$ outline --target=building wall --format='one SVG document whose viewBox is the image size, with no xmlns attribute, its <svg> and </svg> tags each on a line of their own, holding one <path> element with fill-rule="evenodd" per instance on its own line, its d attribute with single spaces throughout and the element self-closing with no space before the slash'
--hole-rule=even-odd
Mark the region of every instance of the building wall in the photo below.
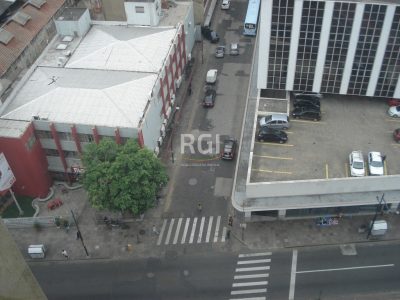
<svg viewBox="0 0 400 300">
<path fill-rule="evenodd" d="M 159 24 L 161 13 L 161 0 L 156 0 L 153 2 L 144 2 L 140 1 L 134 2 L 124 2 L 127 19 L 127 24 L 138 25 L 156 26 Z"/>
<path fill-rule="evenodd" d="M 259 59 L 260 65 L 257 84 L 259 89 L 302 90 L 329 93 L 387 97 L 400 97 L 400 59 L 398 52 L 400 45 L 400 5 L 356 2 L 285 0 L 266 0 L 262 2 L 260 28 L 260 46 Z"/>
<path fill-rule="evenodd" d="M 52 181 L 47 172 L 47 161 L 43 150 L 39 140 L 34 136 L 34 128 L 32 124 L 30 124 L 25 133 L 19 138 L 10 138 L 0 137 L 0 152 L 3 152 L 14 174 L 16 181 L 13 186 L 13 191 L 20 195 L 25 195 L 35 197 L 44 197 L 48 195 L 49 189 L 52 185 Z"/>
<path fill-rule="evenodd" d="M 90 28 L 90 21 L 91 23 L 90 15 L 88 10 L 86 10 L 79 20 L 55 20 L 55 23 L 58 34 L 63 35 L 69 35 L 73 36 L 76 35 L 81 37 L 83 36 L 87 33 Z"/>
</svg>

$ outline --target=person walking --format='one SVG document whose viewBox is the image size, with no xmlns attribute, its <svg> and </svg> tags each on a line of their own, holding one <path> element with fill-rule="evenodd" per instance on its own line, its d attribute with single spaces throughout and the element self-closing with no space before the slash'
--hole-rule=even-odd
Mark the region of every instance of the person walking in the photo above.
<svg viewBox="0 0 400 300">
<path fill-rule="evenodd" d="M 77 241 L 79 239 L 81 239 L 81 235 L 80 231 L 77 231 L 76 236 Z"/>
<path fill-rule="evenodd" d="M 62 255 L 67 259 L 69 259 L 69 257 L 67 252 L 64 248 L 61 252 Z"/>
<path fill-rule="evenodd" d="M 201 212 L 202 210 L 202 205 L 199 201 L 198 206 L 198 211 Z"/>
<path fill-rule="evenodd" d="M 160 234 L 155 225 L 153 225 L 152 230 L 153 233 L 157 235 L 159 235 Z"/>
</svg>

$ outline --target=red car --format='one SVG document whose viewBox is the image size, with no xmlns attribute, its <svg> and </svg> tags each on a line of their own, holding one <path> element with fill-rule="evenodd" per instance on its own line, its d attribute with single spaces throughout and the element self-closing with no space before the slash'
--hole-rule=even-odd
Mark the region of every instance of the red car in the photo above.
<svg viewBox="0 0 400 300">
<path fill-rule="evenodd" d="M 391 100 L 387 100 L 389 101 L 387 102 L 390 107 L 393 106 L 399 106 L 400 104 L 400 99 L 389 99 Z"/>
<path fill-rule="evenodd" d="M 400 143 L 400 128 L 399 128 L 395 130 L 394 129 L 393 136 L 394 140 L 398 143 Z"/>
</svg>

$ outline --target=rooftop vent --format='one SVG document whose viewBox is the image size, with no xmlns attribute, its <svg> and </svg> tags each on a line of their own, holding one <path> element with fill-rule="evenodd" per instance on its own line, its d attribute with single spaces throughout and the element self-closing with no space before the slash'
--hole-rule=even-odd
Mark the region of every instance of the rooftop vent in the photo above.
<svg viewBox="0 0 400 300">
<path fill-rule="evenodd" d="M 23 12 L 20 11 L 13 15 L 12 20 L 19 24 L 23 26 L 31 19 L 31 16 Z"/>
<path fill-rule="evenodd" d="M 66 49 L 68 45 L 66 44 L 61 43 L 57 45 L 56 50 L 65 50 Z"/>
<path fill-rule="evenodd" d="M 68 36 L 63 37 L 62 42 L 70 42 L 75 38 L 72 36 L 67 35 Z"/>
<path fill-rule="evenodd" d="M 14 36 L 13 34 L 1 28 L 0 29 L 0 42 L 5 45 L 7 45 Z"/>
<path fill-rule="evenodd" d="M 39 9 L 46 3 L 46 0 L 29 0 L 29 3 L 35 7 Z"/>
</svg>

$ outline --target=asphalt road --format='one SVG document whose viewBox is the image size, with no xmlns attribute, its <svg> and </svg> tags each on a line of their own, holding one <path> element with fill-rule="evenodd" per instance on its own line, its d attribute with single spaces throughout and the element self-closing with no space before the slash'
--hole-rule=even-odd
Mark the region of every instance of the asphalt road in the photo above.
<svg viewBox="0 0 400 300">
<path fill-rule="evenodd" d="M 243 257 L 243 253 L 253 253 L 247 250 L 241 253 L 214 253 L 210 251 L 206 253 L 178 255 L 170 251 L 162 258 L 149 258 L 121 261 L 102 261 L 53 263 L 55 262 L 31 263 L 31 268 L 49 299 L 203 299 L 250 299 L 256 297 L 256 299 L 298 300 L 387 299 L 400 299 L 400 288 L 398 284 L 400 276 L 400 245 L 374 244 L 373 245 L 337 246 L 309 249 L 287 250 L 260 253 L 255 256 Z M 256 268 L 266 266 L 265 271 L 256 270 Z M 238 268 L 249 269 L 240 272 Z"/>
</svg>

